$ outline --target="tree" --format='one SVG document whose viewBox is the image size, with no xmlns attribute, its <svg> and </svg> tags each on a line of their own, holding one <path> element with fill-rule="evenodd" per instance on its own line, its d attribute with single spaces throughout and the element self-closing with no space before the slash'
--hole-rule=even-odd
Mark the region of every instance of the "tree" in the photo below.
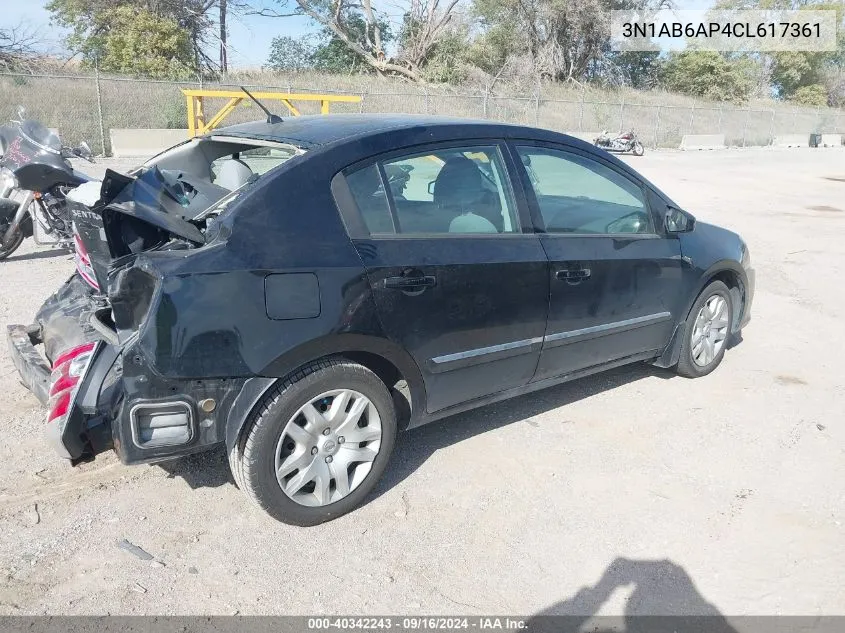
<svg viewBox="0 0 845 633">
<path fill-rule="evenodd" d="M 792 100 L 802 105 L 815 106 L 828 106 L 828 90 L 823 84 L 815 84 L 814 85 L 804 86 L 796 90 L 792 96 Z"/>
<path fill-rule="evenodd" d="M 717 101 L 743 102 L 749 98 L 753 87 L 753 83 L 750 62 L 745 58 L 729 59 L 716 51 L 698 50 L 685 50 L 679 53 L 672 54 L 667 58 L 662 73 L 662 82 L 665 87 L 673 91 Z"/>
<path fill-rule="evenodd" d="M 88 57 L 97 59 L 100 69 L 109 72 L 140 75 L 158 78 L 173 78 L 189 74 L 192 64 L 191 44 L 187 33 L 171 20 L 157 16 L 148 11 L 122 6 L 102 13 L 101 34 L 89 39 L 84 50 Z"/>
<path fill-rule="evenodd" d="M 771 81 L 780 96 L 787 99 L 792 98 L 799 89 L 810 86 L 819 84 L 822 76 L 825 53 L 794 51 L 785 51 L 772 54 L 772 60 Z"/>
<path fill-rule="evenodd" d="M 92 47 L 87 40 L 103 35 L 102 29 L 108 25 L 106 14 L 116 9 L 124 7 L 135 9 L 172 22 L 187 33 L 190 43 L 192 59 L 191 65 L 194 71 L 226 72 L 228 64 L 227 37 L 227 16 L 234 12 L 240 13 L 248 11 L 247 0 L 50 0 L 45 7 L 52 13 L 53 20 L 71 31 L 67 39 L 68 48 L 79 53 Z M 213 57 L 208 51 L 218 50 L 219 54 Z"/>
<path fill-rule="evenodd" d="M 319 35 L 320 41 L 315 49 L 312 59 L 315 68 L 332 73 L 361 73 L 374 72 L 378 69 L 371 65 L 365 55 L 360 54 L 343 39 L 337 36 L 334 31 L 328 28 L 324 28 Z M 378 29 L 380 46 L 386 46 L 393 38 L 389 25 L 383 21 L 377 21 L 373 26 L 369 25 L 362 16 L 352 13 L 343 20 L 346 31 L 354 41 L 363 42 L 374 42 L 373 32 Z"/>
<path fill-rule="evenodd" d="M 18 70 L 23 66 L 27 66 L 35 54 L 35 46 L 38 40 L 34 34 L 21 26 L 0 28 L 0 69 L 7 70 Z"/>
<path fill-rule="evenodd" d="M 839 74 L 836 70 L 845 68 L 845 29 L 843 29 L 843 16 L 845 16 L 845 2 L 841 0 L 721 0 L 716 4 L 716 9 L 749 10 L 832 10 L 836 12 L 837 34 L 837 48 L 835 52 L 782 51 L 761 55 L 764 64 L 770 68 L 770 78 L 771 86 L 780 98 L 818 105 L 821 100 L 820 86 L 825 88 L 827 92 L 825 103 L 838 103 L 837 86 L 842 85 L 832 79 Z"/>
<path fill-rule="evenodd" d="M 502 69 L 510 58 L 526 57 L 530 59 L 536 75 L 552 79 L 580 81 L 598 76 L 611 70 L 608 57 L 608 46 L 610 26 L 610 11 L 614 9 L 635 9 L 662 8 L 670 4 L 669 0 L 473 0 L 473 10 L 480 20 L 483 31 L 482 39 L 487 49 L 486 57 L 491 60 L 498 59 L 497 66 Z"/>
<path fill-rule="evenodd" d="M 659 52 L 651 51 L 626 51 L 622 52 L 607 52 L 610 65 L 610 73 L 618 80 L 609 82 L 630 86 L 637 89 L 647 90 L 652 89 L 659 83 L 659 76 L 662 69 L 663 61 Z"/>
<path fill-rule="evenodd" d="M 286 72 L 296 72 L 314 67 L 314 54 L 316 49 L 311 37 L 305 36 L 297 38 L 286 36 L 277 36 L 272 40 L 268 60 L 265 67 L 271 70 Z"/>
<path fill-rule="evenodd" d="M 390 40 L 388 21 L 373 8 L 372 0 L 293 0 L 297 4 L 292 12 L 281 12 L 264 9 L 257 12 L 262 15 L 276 17 L 287 17 L 295 15 L 306 15 L 323 27 L 325 33 L 330 33 L 331 37 L 324 52 L 330 56 L 319 64 L 332 68 L 336 67 L 335 61 L 342 61 L 344 66 L 351 64 L 354 68 L 358 62 L 381 74 L 394 74 L 416 81 L 422 81 L 421 68 L 437 43 L 444 38 L 458 0 L 446 0 L 442 6 L 440 0 L 408 0 L 402 6 L 404 10 L 403 30 L 404 38 L 398 54 L 395 58 L 388 58 L 385 44 Z M 348 49 L 350 55 L 341 55 L 338 45 Z M 286 7 L 288 0 L 277 0 Z"/>
<path fill-rule="evenodd" d="M 99 64 L 100 69 L 109 72 L 136 74 L 160 78 L 184 76 L 193 68 L 195 59 L 188 31 L 180 26 L 174 19 L 155 14 L 151 11 L 126 2 L 115 4 L 98 0 L 53 0 L 48 6 L 58 21 L 73 28 L 68 40 L 69 47 L 82 55 L 83 61 L 88 66 Z"/>
</svg>

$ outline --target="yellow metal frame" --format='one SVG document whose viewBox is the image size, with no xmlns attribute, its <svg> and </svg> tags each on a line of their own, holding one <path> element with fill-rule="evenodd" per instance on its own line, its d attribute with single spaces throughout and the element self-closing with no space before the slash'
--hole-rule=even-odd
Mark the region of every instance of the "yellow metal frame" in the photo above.
<svg viewBox="0 0 845 633">
<path fill-rule="evenodd" d="M 249 98 L 244 92 L 237 90 L 183 89 L 187 104 L 189 137 L 200 135 L 216 128 L 245 99 Z M 260 101 L 281 101 L 293 116 L 300 116 L 302 112 L 291 102 L 296 101 L 319 101 L 321 105 L 321 114 L 328 114 L 332 103 L 359 103 L 362 97 L 354 95 L 334 95 L 303 93 L 253 92 L 253 96 Z M 206 122 L 203 98 L 228 98 L 227 103 Z"/>
</svg>

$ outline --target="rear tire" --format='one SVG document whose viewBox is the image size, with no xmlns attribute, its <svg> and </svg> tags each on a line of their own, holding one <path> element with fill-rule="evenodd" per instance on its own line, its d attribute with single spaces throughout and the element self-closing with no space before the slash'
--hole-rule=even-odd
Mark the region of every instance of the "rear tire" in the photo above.
<svg viewBox="0 0 845 633">
<path fill-rule="evenodd" d="M 688 378 L 702 377 L 712 372 L 722 362 L 731 334 L 734 310 L 729 289 L 722 281 L 713 281 L 701 293 L 694 304 L 687 318 L 684 333 L 684 339 L 676 369 L 677 373 Z"/>
<path fill-rule="evenodd" d="M 330 358 L 309 364 L 271 390 L 249 419 L 229 457 L 235 483 L 258 505 L 276 519 L 292 525 L 311 526 L 336 518 L 358 507 L 375 486 L 387 465 L 394 446 L 397 429 L 395 408 L 388 389 L 376 375 L 365 367 L 341 358 Z"/>
</svg>

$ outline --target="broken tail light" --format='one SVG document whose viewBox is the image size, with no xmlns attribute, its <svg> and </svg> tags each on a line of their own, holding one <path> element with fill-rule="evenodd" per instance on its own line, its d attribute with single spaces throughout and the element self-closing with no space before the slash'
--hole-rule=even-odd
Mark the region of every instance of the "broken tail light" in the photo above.
<svg viewBox="0 0 845 633">
<path fill-rule="evenodd" d="M 92 359 L 97 343 L 91 342 L 69 349 L 58 356 L 53 365 L 50 381 L 47 422 L 62 426 L 66 423 L 80 383 Z"/>
<path fill-rule="evenodd" d="M 94 269 L 91 263 L 90 257 L 84 244 L 77 232 L 75 223 L 73 229 L 74 247 L 75 253 L 74 260 L 77 271 L 82 278 L 94 289 L 98 291 L 100 290 L 99 284 L 97 283 Z"/>
</svg>

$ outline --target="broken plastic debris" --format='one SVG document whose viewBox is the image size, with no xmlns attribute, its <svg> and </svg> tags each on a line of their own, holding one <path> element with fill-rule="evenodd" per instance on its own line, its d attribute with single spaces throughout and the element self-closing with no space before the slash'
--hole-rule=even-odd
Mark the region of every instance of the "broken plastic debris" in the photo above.
<svg viewBox="0 0 845 633">
<path fill-rule="evenodd" d="M 153 556 L 140 547 L 131 543 L 125 539 L 118 542 L 118 547 L 119 547 L 131 553 L 137 557 L 142 560 L 153 560 Z"/>
</svg>

